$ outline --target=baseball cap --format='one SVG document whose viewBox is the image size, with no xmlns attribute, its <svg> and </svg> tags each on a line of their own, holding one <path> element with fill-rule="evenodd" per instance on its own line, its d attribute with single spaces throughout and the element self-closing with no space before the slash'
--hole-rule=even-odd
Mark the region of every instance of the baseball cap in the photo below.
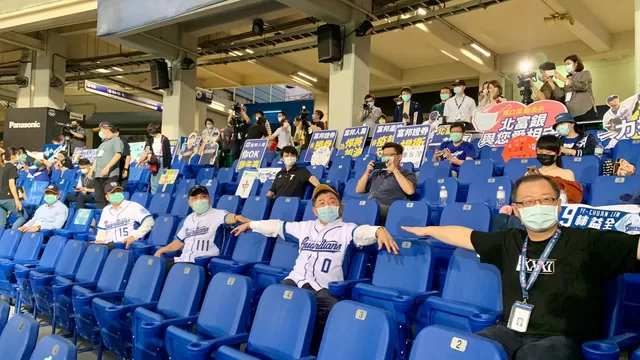
<svg viewBox="0 0 640 360">
<path fill-rule="evenodd" d="M 57 185 L 53 184 L 51 184 L 45 188 L 44 193 L 48 193 L 59 194 L 60 192 L 60 191 Z"/>
<path fill-rule="evenodd" d="M 104 188 L 106 194 L 109 194 L 118 189 L 124 191 L 124 188 L 117 182 L 111 182 L 107 184 L 106 184 Z"/>
<path fill-rule="evenodd" d="M 336 195 L 339 200 L 340 200 L 340 196 L 336 190 L 336 189 L 329 185 L 325 184 L 319 184 L 315 189 L 313 193 L 312 199 L 315 200 L 320 193 L 326 191 L 332 192 L 332 193 Z"/>
<path fill-rule="evenodd" d="M 460 80 L 459 79 L 455 80 L 452 84 L 452 86 L 466 86 L 466 82 L 464 80 Z"/>
<path fill-rule="evenodd" d="M 201 194 L 205 194 L 205 195 L 209 196 L 209 192 L 207 188 L 205 186 L 199 185 L 194 185 L 189 191 L 188 195 L 189 197 L 194 196 Z"/>
<path fill-rule="evenodd" d="M 572 115 L 568 113 L 561 113 L 557 115 L 556 114 L 555 121 L 556 121 L 554 125 L 553 124 L 554 131 L 558 124 L 565 123 L 571 122 L 569 123 L 575 123 L 575 121 Z"/>
<path fill-rule="evenodd" d="M 405 87 L 402 88 L 400 92 L 401 93 L 405 91 L 409 91 L 407 92 L 412 93 L 412 91 L 410 87 L 405 86 Z"/>
<path fill-rule="evenodd" d="M 607 97 L 606 102 L 608 103 L 614 100 L 619 98 L 619 96 L 617 95 L 611 95 Z"/>
</svg>

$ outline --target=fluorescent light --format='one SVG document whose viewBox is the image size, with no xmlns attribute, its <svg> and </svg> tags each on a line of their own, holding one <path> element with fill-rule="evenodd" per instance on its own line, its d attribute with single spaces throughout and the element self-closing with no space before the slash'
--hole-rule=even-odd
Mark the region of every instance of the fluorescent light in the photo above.
<svg viewBox="0 0 640 360">
<path fill-rule="evenodd" d="M 470 46 L 487 57 L 491 56 L 491 53 L 480 46 L 474 43 L 473 42 Z"/>
<path fill-rule="evenodd" d="M 256 63 L 255 60 L 249 60 L 246 62 L 254 64 Z"/>
<path fill-rule="evenodd" d="M 244 54 L 238 51 L 232 51 L 233 54 L 238 56 L 242 56 Z"/>
<path fill-rule="evenodd" d="M 401 20 L 402 19 L 406 19 L 410 17 L 411 17 L 411 15 L 407 13 L 404 13 L 400 15 Z"/>
<path fill-rule="evenodd" d="M 314 86 L 311 83 L 298 77 L 299 76 L 291 75 L 291 78 L 295 81 L 302 84 L 309 86 Z"/>
<path fill-rule="evenodd" d="M 101 73 L 110 73 L 111 71 L 111 70 L 100 68 L 99 69 L 95 69 L 94 72 Z"/>
<path fill-rule="evenodd" d="M 209 107 L 216 110 L 224 112 L 225 110 L 225 105 L 221 103 L 214 101 L 212 101 L 210 105 L 209 103 Z"/>
<path fill-rule="evenodd" d="M 264 114 L 275 113 L 279 113 L 283 110 L 270 110 L 266 111 L 263 111 Z"/>
<path fill-rule="evenodd" d="M 297 71 L 297 74 L 305 78 L 314 82 L 317 82 L 317 78 L 311 76 L 299 71 L 298 73 Z"/>
<path fill-rule="evenodd" d="M 422 8 L 419 8 L 417 11 L 418 14 L 422 16 L 426 15 L 427 13 L 426 9 Z"/>
<path fill-rule="evenodd" d="M 474 54 L 463 48 L 459 50 L 461 51 L 460 52 L 472 60 L 479 64 L 484 65 L 484 61 L 480 58 Z"/>
<path fill-rule="evenodd" d="M 231 56 L 235 56 L 237 55 L 233 52 L 229 52 L 228 55 Z"/>
<path fill-rule="evenodd" d="M 250 54 L 252 54 L 255 52 L 249 48 L 248 47 L 245 51 Z"/>
<path fill-rule="evenodd" d="M 459 61 L 459 59 L 451 54 L 444 50 L 441 50 L 442 53 L 453 59 L 457 61 Z"/>
<path fill-rule="evenodd" d="M 122 72 L 124 70 L 118 67 L 112 67 L 113 70 Z"/>
<path fill-rule="evenodd" d="M 125 77 L 121 75 L 119 75 L 115 77 L 118 78 L 122 79 Z"/>
</svg>

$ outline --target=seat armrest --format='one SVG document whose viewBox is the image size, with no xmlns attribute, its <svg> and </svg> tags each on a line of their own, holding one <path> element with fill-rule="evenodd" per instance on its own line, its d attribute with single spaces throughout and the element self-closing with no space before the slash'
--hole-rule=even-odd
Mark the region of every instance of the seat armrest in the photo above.
<svg viewBox="0 0 640 360">
<path fill-rule="evenodd" d="M 194 360 L 206 359 L 210 359 L 210 355 L 217 350 L 218 347 L 225 346 L 238 345 L 247 342 L 249 337 L 249 333 L 242 333 L 240 334 L 234 335 L 222 338 L 204 341 L 197 342 L 190 344 L 187 348 L 187 355 L 191 358 L 192 356 Z"/>
<path fill-rule="evenodd" d="M 67 292 L 71 290 L 75 285 L 86 287 L 93 287 L 97 286 L 97 282 L 82 282 L 80 283 L 61 284 L 53 285 L 52 287 L 54 294 L 58 294 Z"/>
<path fill-rule="evenodd" d="M 471 331 L 474 333 L 478 332 L 488 327 L 494 326 L 502 315 L 500 311 L 495 313 L 477 313 L 469 315 L 469 322 L 471 327 Z"/>
<path fill-rule="evenodd" d="M 415 296 L 416 303 L 419 305 L 423 304 L 427 299 L 433 296 L 441 296 L 441 292 L 439 291 L 429 291 L 427 292 L 421 293 Z"/>
<path fill-rule="evenodd" d="M 367 284 L 371 283 L 371 279 L 360 279 L 356 280 L 352 280 L 336 281 L 329 282 L 329 291 L 332 296 L 339 297 L 350 298 L 351 289 L 356 285 L 362 283 Z"/>
<path fill-rule="evenodd" d="M 17 264 L 25 266 L 34 266 L 34 267 L 38 265 L 40 260 L 14 260 L 15 264 Z"/>
<path fill-rule="evenodd" d="M 200 256 L 194 258 L 194 263 L 199 266 L 206 268 L 210 262 L 214 257 L 212 256 Z"/>
<path fill-rule="evenodd" d="M 30 277 L 30 281 L 31 279 L 33 285 L 38 286 L 47 286 L 55 279 L 56 275 L 45 275 L 31 276 L 35 273 L 33 272 L 32 272 Z"/>
<path fill-rule="evenodd" d="M 260 274 L 268 275 L 276 277 L 285 277 L 291 272 L 278 267 L 256 265 L 258 266 L 253 266 L 252 272 L 255 278 L 255 275 Z"/>
<path fill-rule="evenodd" d="M 163 321 L 156 321 L 152 322 L 144 321 L 141 323 L 139 335 L 141 339 L 145 339 L 162 337 L 162 333 L 170 326 L 176 326 L 184 328 L 192 325 L 196 323 L 198 316 L 193 316 L 181 318 L 170 319 Z"/>
<path fill-rule="evenodd" d="M 633 333 L 624 333 L 605 340 L 587 342 L 582 345 L 583 353 L 586 359 L 618 359 L 622 350 L 623 351 L 634 349 L 640 344 L 640 335 Z"/>
<path fill-rule="evenodd" d="M 105 309 L 107 317 L 115 321 L 119 320 L 122 315 L 134 312 L 137 308 L 152 309 L 156 309 L 159 302 L 152 302 L 150 303 L 136 304 L 122 305 L 112 306 Z"/>
<path fill-rule="evenodd" d="M 95 293 L 89 294 L 82 294 L 76 295 L 75 300 L 77 304 L 85 306 L 90 306 L 90 305 L 94 298 L 98 298 L 106 300 L 111 299 L 122 298 L 124 295 L 124 291 L 114 291 L 112 292 Z"/>
<path fill-rule="evenodd" d="M 54 230 L 50 229 L 46 229 L 44 230 L 40 230 L 40 233 L 44 235 L 42 236 L 46 236 L 48 237 L 53 235 L 54 234 Z"/>
</svg>

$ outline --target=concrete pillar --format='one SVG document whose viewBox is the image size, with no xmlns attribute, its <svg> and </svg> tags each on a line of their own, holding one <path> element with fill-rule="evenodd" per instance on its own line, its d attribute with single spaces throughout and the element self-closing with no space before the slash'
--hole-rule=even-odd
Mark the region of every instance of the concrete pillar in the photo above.
<svg viewBox="0 0 640 360">
<path fill-rule="evenodd" d="M 636 94 L 640 92 L 640 0 L 635 0 L 635 25 L 634 29 L 635 37 L 635 85 L 634 89 Z"/>
<path fill-rule="evenodd" d="M 370 78 L 369 62 L 370 56 L 370 37 L 356 37 L 353 33 L 345 39 L 342 68 L 336 64 L 331 65 L 329 84 L 329 115 L 328 120 L 330 129 L 337 130 L 340 138 L 344 129 L 358 124 L 356 118 L 359 113 L 360 105 L 364 100 L 364 96 L 369 92 Z M 364 19 L 364 15 L 353 11 L 351 23 L 345 24 L 345 33 L 349 35 Z M 367 0 L 361 5 L 366 9 L 371 9 L 371 1 Z"/>
<path fill-rule="evenodd" d="M 165 90 L 163 100 L 162 129 L 162 133 L 170 139 L 176 139 L 182 136 L 187 136 L 198 128 L 196 122 L 196 69 L 188 70 L 182 70 L 180 67 L 180 61 L 175 61 L 173 68 L 170 68 L 170 77 L 172 81 L 172 87 L 171 91 Z M 197 37 L 192 35 L 185 35 L 178 26 L 175 26 L 175 31 L 167 32 L 163 32 L 173 34 L 175 39 L 165 39 L 172 43 L 195 52 L 197 47 Z M 192 55 L 181 52 L 180 57 L 188 56 L 196 62 L 196 58 Z M 204 119 L 201 124 L 204 126 Z"/>
<path fill-rule="evenodd" d="M 58 109 L 64 109 L 65 105 L 64 100 L 64 94 L 67 50 L 64 38 L 51 31 L 42 32 L 45 38 L 46 48 L 45 53 L 28 50 L 23 51 L 22 61 L 19 70 L 19 75 L 29 79 L 29 86 L 24 88 L 19 88 L 17 94 L 17 105 L 19 108 L 40 107 L 48 107 Z M 52 80 L 55 78 L 59 80 Z"/>
<path fill-rule="evenodd" d="M 323 112 L 329 121 L 331 121 L 331 115 L 329 111 L 330 110 L 329 105 L 329 94 L 325 93 L 314 93 L 314 110 L 319 110 L 323 111 Z"/>
<path fill-rule="evenodd" d="M 208 105 L 204 102 L 200 101 L 196 101 L 195 108 L 195 130 L 199 132 L 201 130 L 205 128 L 205 122 L 207 117 L 207 113 Z"/>
</svg>

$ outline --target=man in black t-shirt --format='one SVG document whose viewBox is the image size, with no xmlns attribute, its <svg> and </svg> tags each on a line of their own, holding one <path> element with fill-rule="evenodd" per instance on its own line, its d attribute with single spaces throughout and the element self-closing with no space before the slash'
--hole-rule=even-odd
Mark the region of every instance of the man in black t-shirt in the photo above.
<svg viewBox="0 0 640 360">
<path fill-rule="evenodd" d="M 274 181 L 267 195 L 269 197 L 275 199 L 282 196 L 287 197 L 297 197 L 302 198 L 304 194 L 306 184 L 309 183 L 315 187 L 319 185 L 319 180 L 310 173 L 308 169 L 298 167 L 296 164 L 298 153 L 295 147 L 291 146 L 285 146 L 282 150 L 282 160 L 286 168 L 278 172 Z"/>
<path fill-rule="evenodd" d="M 131 161 L 131 155 L 130 146 L 127 141 L 120 137 L 119 126 L 114 126 L 114 135 L 118 137 L 122 143 L 123 147 L 122 155 L 119 162 L 121 171 L 119 179 L 120 184 L 125 190 L 127 187 L 129 173 L 129 169 Z"/>
<path fill-rule="evenodd" d="M 629 235 L 621 232 L 559 227 L 558 216 L 561 208 L 559 187 L 553 181 L 541 175 L 531 175 L 520 178 L 515 184 L 512 195 L 514 212 L 524 223 L 526 231 L 512 229 L 502 232 L 486 233 L 459 226 L 445 226 L 403 229 L 423 237 L 432 237 L 448 244 L 476 251 L 483 262 L 495 265 L 501 272 L 505 324 L 501 322 L 477 333 L 501 344 L 510 359 L 525 360 L 565 360 L 582 358 L 581 346 L 582 342 L 603 338 L 604 302 L 605 288 L 608 282 L 617 276 L 628 272 L 638 272 L 640 256 L 638 235 Z M 520 271 L 523 255 L 525 267 Z"/>
</svg>

